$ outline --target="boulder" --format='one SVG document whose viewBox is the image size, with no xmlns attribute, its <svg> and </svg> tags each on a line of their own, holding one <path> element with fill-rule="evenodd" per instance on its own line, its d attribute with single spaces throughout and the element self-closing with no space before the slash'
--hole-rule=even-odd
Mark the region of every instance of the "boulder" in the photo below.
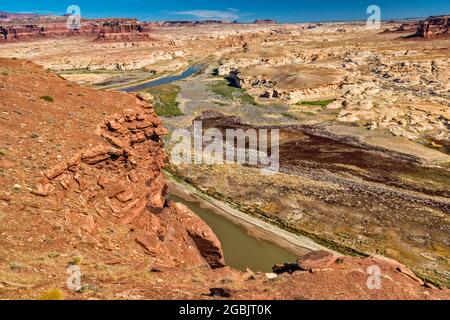
<svg viewBox="0 0 450 320">
<path fill-rule="evenodd" d="M 333 102 L 332 102 L 326 106 L 326 109 L 338 109 L 342 108 L 343 104 L 343 100 L 337 100 Z"/>
<path fill-rule="evenodd" d="M 337 257 L 335 254 L 329 251 L 321 250 L 313 251 L 305 255 L 298 258 L 297 260 L 297 264 L 300 270 L 309 271 L 316 269 L 323 269 L 328 267 L 332 265 L 336 261 Z"/>
<path fill-rule="evenodd" d="M 285 263 L 283 264 L 276 264 L 272 269 L 275 274 L 280 274 L 287 273 L 291 274 L 297 271 L 301 270 L 298 265 L 297 263 Z"/>
<path fill-rule="evenodd" d="M 172 208 L 184 227 L 187 233 L 194 243 L 197 249 L 207 264 L 213 269 L 221 268 L 225 266 L 223 251 L 219 240 L 210 227 L 184 205 L 180 203 L 175 203 Z"/>
<path fill-rule="evenodd" d="M 46 171 L 45 174 L 46 177 L 51 180 L 57 177 L 63 173 L 68 167 L 66 163 L 61 163 Z"/>
<path fill-rule="evenodd" d="M 360 120 L 357 116 L 350 113 L 344 113 L 346 112 L 342 113 L 339 115 L 337 120 L 340 122 L 355 122 Z"/>
</svg>

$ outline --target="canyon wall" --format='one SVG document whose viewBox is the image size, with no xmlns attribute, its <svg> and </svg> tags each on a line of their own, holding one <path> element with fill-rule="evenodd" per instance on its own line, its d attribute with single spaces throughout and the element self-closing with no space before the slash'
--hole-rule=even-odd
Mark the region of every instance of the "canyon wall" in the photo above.
<svg viewBox="0 0 450 320">
<path fill-rule="evenodd" d="M 134 19 L 117 19 L 108 19 L 82 20 L 80 28 L 72 30 L 67 27 L 66 19 L 37 19 L 22 21 L 12 20 L 12 21 L 0 23 L 0 42 L 23 40 L 45 37 L 71 36 L 78 35 L 92 36 L 99 40 L 127 41 L 146 40 L 150 39 L 151 24 L 147 23 L 142 23 Z"/>
</svg>

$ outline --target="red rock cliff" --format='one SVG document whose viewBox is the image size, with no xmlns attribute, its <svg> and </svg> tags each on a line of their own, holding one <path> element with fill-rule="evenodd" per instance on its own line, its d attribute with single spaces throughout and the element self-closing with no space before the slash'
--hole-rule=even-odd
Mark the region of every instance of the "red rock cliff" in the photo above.
<svg viewBox="0 0 450 320">
<path fill-rule="evenodd" d="M 6 214 L 12 216 L 4 227 L 16 228 L 15 235 L 18 239 L 3 239 L 2 248 L 13 246 L 26 233 L 23 229 L 38 222 L 39 228 L 30 227 L 34 236 L 45 234 L 52 235 L 40 228 L 61 228 L 56 241 L 60 246 L 81 247 L 88 244 L 96 251 L 116 246 L 125 247 L 122 259 L 149 258 L 154 264 L 170 267 L 209 265 L 214 268 L 223 267 L 223 256 L 219 241 L 209 227 L 191 211 L 183 206 L 166 200 L 167 186 L 161 170 L 167 158 L 162 147 L 162 136 L 167 132 L 151 105 L 125 93 L 113 92 L 100 92 L 79 87 L 45 71 L 30 62 L 1 59 L 2 77 L 0 92 L 0 107 L 2 114 L 0 132 L 3 153 L 0 164 L 2 171 L 0 194 L 2 199 L 6 199 Z M 108 236 L 109 241 L 102 240 L 106 228 L 118 229 Z M 32 241 L 26 250 L 31 254 L 40 250 Z M 28 216 L 27 210 L 37 210 L 41 214 Z"/>
<path fill-rule="evenodd" d="M 80 28 L 75 30 L 68 30 L 65 19 L 48 20 L 36 18 L 34 19 L 21 21 L 13 20 L 14 21 L 0 23 L 0 42 L 25 40 L 34 38 L 49 37 L 72 36 L 77 35 L 92 36 L 99 40 L 125 41 L 150 40 L 151 32 L 150 28 L 151 24 L 147 23 L 142 23 L 133 19 L 100 19 L 90 20 L 82 19 Z"/>
</svg>

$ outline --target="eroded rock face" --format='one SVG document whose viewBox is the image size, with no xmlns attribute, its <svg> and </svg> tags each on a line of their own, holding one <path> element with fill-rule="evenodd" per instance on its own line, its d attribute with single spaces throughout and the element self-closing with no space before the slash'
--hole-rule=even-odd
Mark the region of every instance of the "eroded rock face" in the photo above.
<svg viewBox="0 0 450 320">
<path fill-rule="evenodd" d="M 61 205 L 60 217 L 55 220 L 49 219 L 48 223 L 59 223 L 71 234 L 77 234 L 76 246 L 89 241 L 96 250 L 104 247 L 102 234 L 105 227 L 117 230 L 108 242 L 127 247 L 128 251 L 143 256 L 141 261 L 153 261 L 161 266 L 173 267 L 180 266 L 206 266 L 217 268 L 224 266 L 223 255 L 219 240 L 207 225 L 187 208 L 167 200 L 167 184 L 161 170 L 164 166 L 167 158 L 163 148 L 162 136 L 167 133 L 151 104 L 125 93 L 109 93 L 101 97 L 96 91 L 75 87 L 68 90 L 73 84 L 45 72 L 41 68 L 26 62 L 3 59 L 0 64 L 15 70 L 15 77 L 19 77 L 23 83 L 41 83 L 40 92 L 36 93 L 13 80 L 7 82 L 19 92 L 20 97 L 11 97 L 9 89 L 0 89 L 1 111 L 9 115 L 11 106 L 22 115 L 19 120 L 12 116 L 8 117 L 8 129 L 1 130 L 2 140 L 13 145 L 18 137 L 7 134 L 17 126 L 19 131 L 33 130 L 32 137 L 45 136 L 39 144 L 31 138 L 25 143 L 38 144 L 34 147 L 28 144 L 26 149 L 19 148 L 14 150 L 12 158 L 20 157 L 20 153 L 41 153 L 41 170 L 26 169 L 29 164 L 33 168 L 34 156 L 19 167 L 2 165 L 8 172 L 2 182 L 2 188 L 9 188 L 9 179 L 16 181 L 11 185 L 21 185 L 14 197 L 15 204 L 26 203 L 27 199 L 39 202 L 39 208 L 48 208 Z M 30 94 L 37 94 L 37 99 L 32 100 L 30 110 L 23 107 Z M 53 102 L 46 102 L 38 97 L 46 95 L 52 97 Z M 51 141 L 58 143 L 59 147 L 53 151 Z M 7 209 L 12 214 L 17 208 L 12 206 Z M 58 250 L 68 249 L 62 242 Z M 98 111 L 99 104 L 103 108 L 105 115 Z M 66 96 L 76 98 L 69 103 Z M 85 122 L 82 126 L 74 125 L 79 121 Z M 67 115 L 67 110 L 75 110 L 73 114 Z M 65 129 L 61 129 L 57 123 L 64 124 Z M 20 221 L 16 214 L 14 221 Z M 14 164 L 18 161 L 7 160 Z"/>
<path fill-rule="evenodd" d="M 387 30 L 384 32 L 398 32 L 402 33 L 407 32 L 413 33 L 405 37 L 407 38 L 412 38 L 417 37 L 429 39 L 432 38 L 444 36 L 444 37 L 449 35 L 450 21 L 450 15 L 440 15 L 438 16 L 431 16 L 424 20 L 403 23 L 397 28 L 393 30 Z"/>
<path fill-rule="evenodd" d="M 123 113 L 114 113 L 99 125 L 96 132 L 99 136 L 99 143 L 82 151 L 66 162 L 62 162 L 43 173 L 53 187 L 55 195 L 62 196 L 61 191 L 65 194 L 73 192 L 83 195 L 88 199 L 88 204 L 105 214 L 110 213 L 117 219 L 116 223 L 130 227 L 132 231 L 131 235 L 147 254 L 160 260 L 166 265 L 173 266 L 182 261 L 191 265 L 200 265 L 205 263 L 215 268 L 224 266 L 222 252 L 219 241 L 207 225 L 185 207 L 167 202 L 167 185 L 161 171 L 167 158 L 162 148 L 161 135 L 168 133 L 155 114 L 152 106 L 140 100 L 136 100 L 133 108 L 125 109 Z M 35 192 L 41 193 L 43 189 L 39 184 Z M 168 243 L 176 240 L 177 246 Z M 167 229 L 173 229 L 170 234 Z"/>
<path fill-rule="evenodd" d="M 432 16 L 428 18 L 428 19 L 424 21 L 420 21 L 419 26 L 418 24 L 416 35 L 423 38 L 430 38 L 438 36 L 450 35 L 449 31 L 450 29 L 450 15 L 444 15 L 440 16 Z"/>
<path fill-rule="evenodd" d="M 197 248 L 203 257 L 212 268 L 220 268 L 225 266 L 221 245 L 219 241 L 211 229 L 196 215 L 184 205 L 180 203 L 175 203 L 173 206 L 176 212 L 189 236 L 194 241 Z"/>
<path fill-rule="evenodd" d="M 148 40 L 151 38 L 150 33 L 150 24 L 146 23 L 141 23 L 134 19 L 106 19 L 82 20 L 80 28 L 72 30 L 67 27 L 66 19 L 54 19 L 48 20 L 46 19 L 40 20 L 37 16 L 36 19 L 31 21 L 13 20 L 9 22 L 3 22 L 0 26 L 0 41 L 11 41 L 24 40 L 36 38 L 62 36 L 67 36 L 84 35 L 96 37 L 96 40 L 113 41 L 129 41 Z"/>
</svg>

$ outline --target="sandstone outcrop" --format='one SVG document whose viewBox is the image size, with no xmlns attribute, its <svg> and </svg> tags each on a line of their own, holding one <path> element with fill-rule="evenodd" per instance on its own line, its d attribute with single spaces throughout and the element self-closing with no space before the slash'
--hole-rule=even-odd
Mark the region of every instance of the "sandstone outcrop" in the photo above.
<svg viewBox="0 0 450 320">
<path fill-rule="evenodd" d="M 297 259 L 297 264 L 301 270 L 307 271 L 311 271 L 315 269 L 323 269 L 328 267 L 336 261 L 337 257 L 333 253 L 326 251 L 323 250 L 319 251 L 313 251 Z"/>
<path fill-rule="evenodd" d="M 143 23 L 136 21 L 129 21 L 123 22 L 115 20 L 110 21 L 106 21 L 99 24 L 97 23 L 100 27 L 98 31 L 98 36 L 96 39 L 97 41 L 101 40 L 106 41 L 132 41 L 147 40 L 151 40 L 151 31 L 150 27 L 148 23 Z"/>
<path fill-rule="evenodd" d="M 54 240 L 55 250 L 68 251 L 75 249 L 87 258 L 92 250 L 104 258 L 119 247 L 126 251 L 121 258 L 138 262 L 169 267 L 198 267 L 219 268 L 224 266 L 223 255 L 219 240 L 207 225 L 186 207 L 172 202 L 167 197 L 167 184 L 161 171 L 167 159 L 162 146 L 162 135 L 168 133 L 150 104 L 133 96 L 119 92 L 102 94 L 92 90 L 80 88 L 27 62 L 1 59 L 1 68 L 14 69 L 14 77 L 9 78 L 0 89 L 0 107 L 2 114 L 0 136 L 10 149 L 4 161 L 2 152 L 2 163 L 12 162 L 14 166 L 2 165 L 2 170 L 8 170 L 1 178 L 1 198 L 14 202 L 3 211 L 11 219 L 2 227 L 5 232 L 14 229 L 16 236 L 2 242 L 2 248 L 12 247 L 24 234 L 21 230 L 42 219 L 40 227 L 31 232 L 37 237 L 43 234 L 53 237 L 49 229 L 56 228 L 63 230 Z M 41 143 L 35 142 L 36 138 L 28 137 L 20 143 L 16 141 L 22 137 L 9 134 L 17 129 L 25 135 L 28 130 L 32 131 L 31 137 L 41 137 Z M 33 203 L 34 208 L 43 214 L 31 219 L 27 218 L 27 201 Z M 41 253 L 45 248 L 37 244 L 28 246 L 26 252 L 32 257 Z M 21 155 L 31 154 L 27 161 L 16 167 Z M 52 96 L 54 102 L 46 102 L 38 97 L 43 95 Z M 10 188 L 17 191 L 11 198 L 5 196 Z M 36 90 L 31 83 L 41 83 Z M 30 169 L 39 164 L 40 169 Z M 29 98 L 36 94 L 38 99 Z M 105 229 L 112 230 L 105 234 Z"/>
<path fill-rule="evenodd" d="M 75 192 L 89 199 L 88 203 L 105 215 L 110 214 L 117 219 L 118 224 L 131 226 L 136 241 L 150 256 L 157 257 L 170 267 L 183 260 L 190 265 L 206 263 L 215 268 L 224 266 L 222 253 L 219 241 L 206 224 L 186 208 L 167 201 L 167 186 L 161 171 L 165 163 L 166 157 L 162 147 L 161 136 L 167 133 L 160 121 L 155 115 L 152 106 L 138 99 L 133 108 L 125 109 L 123 113 L 115 113 L 97 127 L 96 133 L 105 140 L 96 145 L 81 151 L 79 155 L 56 165 L 43 173 L 53 186 L 54 194 Z M 166 233 L 170 227 L 179 241 L 177 247 L 169 243 L 174 240 L 174 236 Z M 42 188 L 37 188 L 36 194 L 42 193 Z"/>
<path fill-rule="evenodd" d="M 72 30 L 67 27 L 66 18 L 52 19 L 36 19 L 30 21 L 26 20 L 13 20 L 0 24 L 0 42 L 5 41 L 14 41 L 45 37 L 77 36 L 81 35 L 94 37 L 98 40 L 109 41 L 128 41 L 151 40 L 151 32 L 150 28 L 151 24 L 147 23 L 142 23 L 134 19 L 96 19 L 90 20 L 82 19 L 80 28 Z"/>
<path fill-rule="evenodd" d="M 386 30 L 385 32 L 390 33 L 388 32 L 404 33 L 408 32 L 411 34 L 404 38 L 422 38 L 429 39 L 439 37 L 445 37 L 449 35 L 450 25 L 450 15 L 440 15 L 438 16 L 431 16 L 424 20 L 408 22 L 404 22 L 393 30 Z"/>
<path fill-rule="evenodd" d="M 415 35 L 424 38 L 429 38 L 441 36 L 450 36 L 450 15 L 443 15 L 441 16 L 432 16 L 425 20 L 420 22 L 417 28 L 417 31 Z"/>
</svg>

